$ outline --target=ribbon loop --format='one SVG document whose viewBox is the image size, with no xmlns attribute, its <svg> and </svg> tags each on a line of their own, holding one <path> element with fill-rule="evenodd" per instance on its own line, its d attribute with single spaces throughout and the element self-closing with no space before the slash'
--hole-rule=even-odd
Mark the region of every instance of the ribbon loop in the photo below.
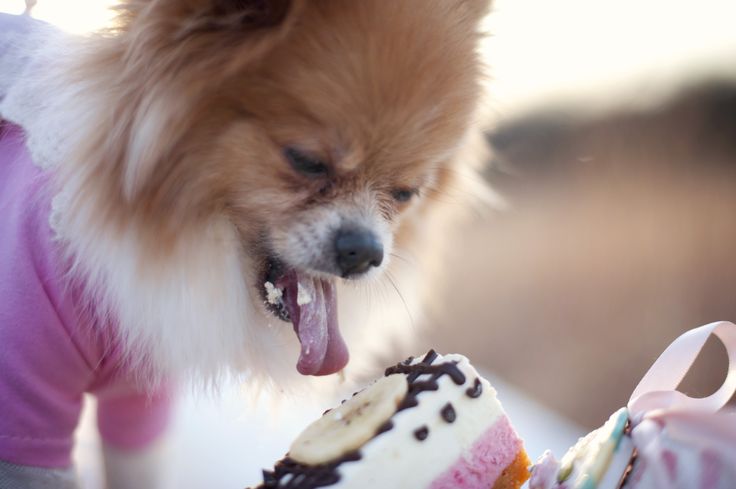
<svg viewBox="0 0 736 489">
<path fill-rule="evenodd" d="M 722 408 L 730 399 L 736 391 L 736 325 L 730 322 L 720 321 L 696 328 L 681 335 L 662 353 L 636 387 L 628 403 L 628 408 L 633 419 L 638 419 L 648 412 L 660 410 L 715 412 Z M 725 347 L 728 355 L 728 373 L 722 386 L 713 394 L 704 398 L 692 398 L 676 390 L 682 380 L 689 370 L 711 334 L 717 335 Z"/>
</svg>

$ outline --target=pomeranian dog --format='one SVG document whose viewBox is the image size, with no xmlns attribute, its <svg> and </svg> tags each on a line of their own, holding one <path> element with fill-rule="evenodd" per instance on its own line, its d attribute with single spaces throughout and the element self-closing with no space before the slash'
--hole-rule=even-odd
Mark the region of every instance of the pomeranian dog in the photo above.
<svg viewBox="0 0 736 489">
<path fill-rule="evenodd" d="M 98 397 L 98 422 L 108 455 L 109 485 L 124 487 L 153 487 L 145 475 L 155 466 L 148 455 L 164 428 L 169 406 L 169 380 L 189 375 L 210 381 L 225 372 L 247 372 L 256 377 L 280 379 L 286 369 L 313 376 L 331 375 L 347 366 L 349 345 L 354 355 L 386 343 L 403 321 L 365 322 L 389 305 L 369 292 L 394 278 L 411 310 L 419 301 L 425 268 L 417 263 L 400 271 L 399 262 L 437 248 L 443 198 L 452 188 L 470 196 L 467 177 L 479 159 L 469 149 L 480 134 L 475 120 L 481 92 L 480 22 L 490 6 L 485 0 L 125 0 L 114 28 L 90 37 L 75 38 L 23 17 L 0 17 L 0 345 L 0 480 L 11 480 L 11 487 L 71 487 L 70 450 L 84 392 Z M 142 465 L 133 470 L 126 463 L 140 458 Z"/>
</svg>

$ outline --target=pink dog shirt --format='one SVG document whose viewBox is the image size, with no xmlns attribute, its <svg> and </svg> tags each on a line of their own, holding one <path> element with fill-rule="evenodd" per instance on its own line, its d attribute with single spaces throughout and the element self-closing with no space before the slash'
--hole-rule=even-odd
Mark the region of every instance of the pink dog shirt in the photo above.
<svg viewBox="0 0 736 489">
<path fill-rule="evenodd" d="M 49 223 L 50 199 L 48 174 L 34 166 L 26 149 L 23 129 L 0 119 L 0 460 L 17 464 L 52 468 L 69 466 L 74 431 L 79 418 L 84 392 L 94 393 L 98 399 L 98 426 L 104 440 L 112 446 L 133 450 L 142 448 L 155 439 L 165 427 L 169 411 L 169 397 L 165 389 L 147 393 L 135 388 L 127 373 L 115 340 L 106 333 L 110 328 L 101 328 L 83 314 L 72 288 L 66 286 L 63 263 Z"/>
</svg>

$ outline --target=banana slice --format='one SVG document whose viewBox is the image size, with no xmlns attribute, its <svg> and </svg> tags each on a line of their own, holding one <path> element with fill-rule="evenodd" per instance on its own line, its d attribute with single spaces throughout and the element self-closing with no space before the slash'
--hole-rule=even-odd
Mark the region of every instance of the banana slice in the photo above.
<svg viewBox="0 0 736 489">
<path fill-rule="evenodd" d="M 391 418 L 408 392 L 408 384 L 405 375 L 392 375 L 382 378 L 326 414 L 306 428 L 290 446 L 289 457 L 297 462 L 309 465 L 317 465 L 331 462 L 346 454 L 358 449 L 375 436 L 380 427 Z"/>
</svg>

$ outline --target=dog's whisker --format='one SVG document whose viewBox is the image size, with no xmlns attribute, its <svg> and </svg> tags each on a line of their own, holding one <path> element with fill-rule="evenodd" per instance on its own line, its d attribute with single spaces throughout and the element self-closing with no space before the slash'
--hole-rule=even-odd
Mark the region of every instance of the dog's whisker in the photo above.
<svg viewBox="0 0 736 489">
<path fill-rule="evenodd" d="M 386 272 L 386 277 L 388 281 L 391 285 L 400 299 L 408 316 L 410 327 L 414 328 L 415 325 L 413 315 L 412 317 L 411 311 L 403 295 L 396 284 L 394 279 L 389 271 Z"/>
<path fill-rule="evenodd" d="M 416 263 L 392 251 L 389 255 L 394 258 L 401 261 L 406 264 L 411 265 L 416 265 Z"/>
<path fill-rule="evenodd" d="M 448 166 L 442 167 L 434 167 L 429 170 L 433 172 L 446 171 L 460 178 L 470 180 L 477 184 L 487 185 L 488 183 L 486 179 L 482 175 L 482 169 L 472 169 L 464 167 L 459 168 Z"/>
<path fill-rule="evenodd" d="M 440 203 L 449 205 L 458 206 L 463 206 L 463 203 L 450 195 L 446 193 L 442 192 L 437 192 L 433 193 L 427 192 L 425 195 L 427 199 Z"/>
</svg>

